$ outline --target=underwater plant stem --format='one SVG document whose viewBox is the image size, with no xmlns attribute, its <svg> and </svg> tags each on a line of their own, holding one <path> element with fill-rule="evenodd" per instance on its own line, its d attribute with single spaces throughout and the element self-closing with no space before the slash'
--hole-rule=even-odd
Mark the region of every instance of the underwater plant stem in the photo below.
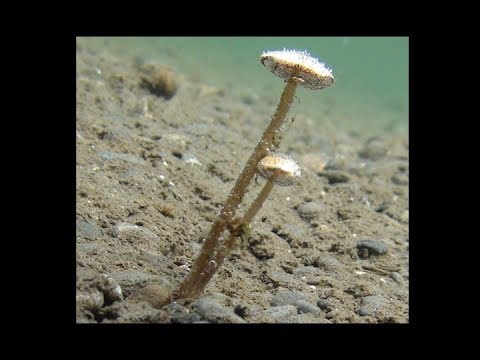
<svg viewBox="0 0 480 360">
<path fill-rule="evenodd" d="M 265 201 L 268 197 L 272 189 L 273 189 L 274 183 L 272 179 L 268 179 L 260 192 L 257 197 L 252 204 L 248 209 L 240 222 L 242 226 L 248 225 L 253 219 L 260 209 Z"/>
<path fill-rule="evenodd" d="M 253 219 L 261 208 L 264 202 L 265 202 L 274 186 L 274 182 L 272 179 L 268 179 L 260 192 L 250 207 L 249 207 L 240 221 L 238 226 L 243 227 L 248 226 Z M 220 266 L 225 258 L 228 254 L 234 247 L 235 241 L 238 236 L 242 236 L 242 232 L 238 233 L 231 233 L 227 240 L 225 240 L 224 248 L 219 253 L 218 251 L 215 260 L 217 266 Z"/>
<path fill-rule="evenodd" d="M 261 159 L 267 155 L 270 150 L 274 150 L 279 146 L 278 134 L 292 103 L 297 85 L 296 80 L 290 79 L 286 84 L 275 113 L 272 118 L 269 124 L 238 177 L 234 186 L 230 192 L 224 205 L 214 222 L 210 231 L 188 275 L 181 284 L 177 296 L 182 298 L 195 299 L 201 294 L 209 280 L 211 279 L 223 261 L 223 257 L 227 255 L 226 248 L 226 244 L 223 244 L 223 252 L 219 245 L 219 241 L 220 237 L 231 222 L 239 205 L 242 201 L 245 193 L 253 177 L 257 172 L 257 164 Z M 214 260 L 219 258 L 218 254 L 221 254 L 219 262 Z"/>
</svg>

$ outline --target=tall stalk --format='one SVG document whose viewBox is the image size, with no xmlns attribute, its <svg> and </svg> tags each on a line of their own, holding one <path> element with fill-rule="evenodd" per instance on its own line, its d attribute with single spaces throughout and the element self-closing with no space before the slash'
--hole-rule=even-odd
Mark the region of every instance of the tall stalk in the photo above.
<svg viewBox="0 0 480 360">
<path fill-rule="evenodd" d="M 297 82 L 291 78 L 287 81 L 275 113 L 257 145 L 247 161 L 236 182 L 229 194 L 223 207 L 214 221 L 209 233 L 204 242 L 199 255 L 195 261 L 188 275 L 181 284 L 178 293 L 174 296 L 182 298 L 195 299 L 200 295 L 208 282 L 213 276 L 222 263 L 231 246 L 227 239 L 220 244 L 220 238 L 229 225 L 232 225 L 236 210 L 242 201 L 246 191 L 253 177 L 257 172 L 257 163 L 271 151 L 278 147 L 280 141 L 279 132 L 292 103 L 296 88 L 297 88 Z"/>
</svg>

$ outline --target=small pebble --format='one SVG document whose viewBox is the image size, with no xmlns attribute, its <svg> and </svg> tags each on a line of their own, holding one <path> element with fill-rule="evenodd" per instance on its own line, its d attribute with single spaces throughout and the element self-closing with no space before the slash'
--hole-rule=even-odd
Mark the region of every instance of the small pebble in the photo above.
<svg viewBox="0 0 480 360">
<path fill-rule="evenodd" d="M 298 300 L 302 300 L 306 301 L 308 299 L 305 295 L 298 292 L 292 291 L 284 291 L 277 293 L 271 301 L 270 304 L 272 306 L 295 305 L 295 304 Z"/>
<path fill-rule="evenodd" d="M 388 249 L 388 248 L 384 242 L 377 240 L 362 240 L 357 243 L 357 245 L 358 253 L 360 258 L 367 258 L 371 256 L 372 255 L 383 255 L 387 253 Z"/>
<path fill-rule="evenodd" d="M 285 305 L 281 306 L 277 306 L 270 308 L 264 312 L 269 317 L 278 322 L 284 322 L 290 318 L 291 318 L 298 314 L 297 308 L 295 306 L 291 305 Z"/>
<path fill-rule="evenodd" d="M 253 314 L 252 313 L 249 307 L 245 305 L 244 305 L 239 304 L 235 306 L 234 311 L 235 314 L 243 318 L 248 317 L 249 317 Z"/>
<path fill-rule="evenodd" d="M 273 307 L 289 305 L 292 305 L 296 307 L 299 313 L 314 313 L 319 310 L 312 304 L 308 302 L 305 295 L 301 293 L 293 291 L 283 291 L 276 294 L 270 303 Z"/>
<path fill-rule="evenodd" d="M 387 154 L 387 148 L 385 144 L 382 140 L 375 138 L 370 138 L 364 146 L 359 152 L 359 155 L 364 158 L 367 158 L 373 160 L 378 160 L 383 157 Z"/>
<path fill-rule="evenodd" d="M 219 303 L 214 297 L 208 296 L 201 298 L 194 303 L 193 307 L 203 319 L 205 319 L 213 323 L 245 323 L 245 320 L 239 316 L 235 314 L 233 310 Z"/>
<path fill-rule="evenodd" d="M 123 295 L 121 287 L 118 284 L 115 279 L 105 274 L 100 274 L 100 278 L 97 282 L 97 288 L 103 293 L 106 305 L 112 304 L 114 302 L 123 300 Z"/>
<path fill-rule="evenodd" d="M 323 270 L 329 272 L 336 272 L 342 270 L 343 266 L 337 259 L 337 258 L 331 255 L 325 254 L 319 256 L 318 257 L 315 261 L 314 265 Z"/>
<path fill-rule="evenodd" d="M 404 174 L 394 174 L 391 179 L 394 184 L 399 185 L 408 185 L 409 183 L 409 179 L 408 175 Z"/>
<path fill-rule="evenodd" d="M 190 312 L 188 308 L 177 303 L 173 302 L 166 306 L 166 310 L 170 313 L 171 319 L 171 323 L 194 323 L 201 320 L 201 318 L 198 314 L 194 312 Z"/>
<path fill-rule="evenodd" d="M 133 270 L 126 270 L 109 274 L 121 286 L 124 297 L 127 297 L 137 290 L 138 288 L 146 285 L 150 282 L 156 281 L 159 278 L 156 276 L 151 274 Z"/>
<path fill-rule="evenodd" d="M 325 167 L 325 170 L 345 170 L 347 166 L 348 162 L 346 157 L 343 155 L 337 155 L 330 159 L 329 159 Z"/>
<path fill-rule="evenodd" d="M 317 302 L 317 306 L 321 309 L 326 311 L 327 312 L 331 311 L 333 309 L 333 305 L 327 300 L 325 299 L 319 299 Z"/>
<path fill-rule="evenodd" d="M 314 305 L 305 300 L 297 300 L 295 303 L 295 305 L 299 313 L 315 313 L 319 311 L 317 307 Z"/>
<path fill-rule="evenodd" d="M 357 312 L 360 316 L 365 316 L 372 315 L 376 312 L 382 307 L 385 302 L 384 298 L 380 296 L 368 296 L 363 298 Z"/>
<path fill-rule="evenodd" d="M 317 275 L 321 274 L 321 272 L 317 267 L 311 266 L 299 266 L 293 270 L 293 273 L 297 275 Z"/>
<path fill-rule="evenodd" d="M 188 164 L 193 165 L 200 165 L 201 167 L 202 163 L 193 155 L 188 153 L 183 153 L 181 157 L 181 160 Z"/>
<path fill-rule="evenodd" d="M 100 227 L 96 225 L 92 220 L 92 222 L 88 222 L 84 220 L 80 219 L 79 218 L 76 222 L 76 229 L 77 235 L 79 235 L 85 238 L 92 239 L 96 239 L 102 236 L 102 231 Z"/>
<path fill-rule="evenodd" d="M 103 305 L 104 301 L 104 297 L 102 293 L 97 289 L 89 289 L 89 291 L 77 291 L 76 297 L 77 315 L 78 318 L 79 314 L 77 314 L 86 311 L 84 310 L 94 313 L 100 309 Z"/>
<path fill-rule="evenodd" d="M 146 163 L 146 161 L 142 158 L 138 156 L 132 154 L 126 153 L 119 153 L 107 151 L 102 151 L 104 152 L 98 152 L 99 157 L 103 160 L 105 161 L 114 160 L 120 160 L 132 163 L 142 165 Z"/>
<path fill-rule="evenodd" d="M 397 272 L 391 272 L 389 276 L 396 282 L 399 284 L 402 284 L 403 282 L 403 277 Z"/>
<path fill-rule="evenodd" d="M 146 242 L 157 243 L 161 241 L 158 236 L 147 228 L 129 223 L 122 222 L 115 225 L 112 231 L 113 236 L 126 241 L 133 243 L 139 243 Z"/>
<path fill-rule="evenodd" d="M 321 213 L 325 211 L 325 205 L 315 202 L 307 202 L 299 206 L 297 210 L 300 216 L 301 217 L 305 220 L 310 220 L 314 218 L 319 216 Z"/>
</svg>

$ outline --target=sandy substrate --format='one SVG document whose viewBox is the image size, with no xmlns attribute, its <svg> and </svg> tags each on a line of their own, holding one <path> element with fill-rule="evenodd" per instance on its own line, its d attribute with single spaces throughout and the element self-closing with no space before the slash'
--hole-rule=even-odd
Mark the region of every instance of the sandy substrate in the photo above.
<svg viewBox="0 0 480 360">
<path fill-rule="evenodd" d="M 331 127 L 319 128 L 322 118 L 335 119 L 335 110 L 328 109 L 316 119 L 303 115 L 301 103 L 296 106 L 295 121 L 284 135 L 281 150 L 299 161 L 302 172 L 301 182 L 293 187 L 275 187 L 256 218 L 251 232 L 229 257 L 208 285 L 201 299 L 192 303 L 180 301 L 161 306 L 157 300 L 165 293 L 177 288 L 188 272 L 216 215 L 277 105 L 275 101 L 232 89 L 207 86 L 158 64 L 144 64 L 140 59 L 115 57 L 99 53 L 77 40 L 76 174 L 77 186 L 76 226 L 77 322 L 139 322 L 356 323 L 408 322 L 409 243 L 408 222 L 408 138 L 404 135 L 393 133 L 371 138 L 341 131 Z M 251 185 L 238 214 L 242 212 L 262 187 L 264 179 Z M 278 96 L 283 88 L 283 81 L 278 81 Z"/>
</svg>

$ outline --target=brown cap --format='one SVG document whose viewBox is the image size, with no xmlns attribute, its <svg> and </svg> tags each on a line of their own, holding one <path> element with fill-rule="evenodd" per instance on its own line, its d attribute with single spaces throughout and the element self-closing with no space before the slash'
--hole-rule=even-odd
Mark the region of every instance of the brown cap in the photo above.
<svg viewBox="0 0 480 360">
<path fill-rule="evenodd" d="M 322 89 L 333 84 L 334 78 L 331 69 L 326 68 L 324 63 L 319 62 L 318 59 L 314 58 L 306 51 L 288 50 L 285 49 L 280 51 L 270 51 L 262 53 L 261 58 L 262 64 L 268 68 L 272 73 L 281 78 L 286 80 L 293 78 L 297 81 L 299 85 L 310 89 Z"/>
<path fill-rule="evenodd" d="M 287 155 L 279 153 L 272 153 L 259 160 L 257 167 L 261 175 L 268 179 L 270 179 L 276 184 L 284 186 L 289 186 L 294 184 L 301 175 L 301 172 L 297 162 Z"/>
</svg>

